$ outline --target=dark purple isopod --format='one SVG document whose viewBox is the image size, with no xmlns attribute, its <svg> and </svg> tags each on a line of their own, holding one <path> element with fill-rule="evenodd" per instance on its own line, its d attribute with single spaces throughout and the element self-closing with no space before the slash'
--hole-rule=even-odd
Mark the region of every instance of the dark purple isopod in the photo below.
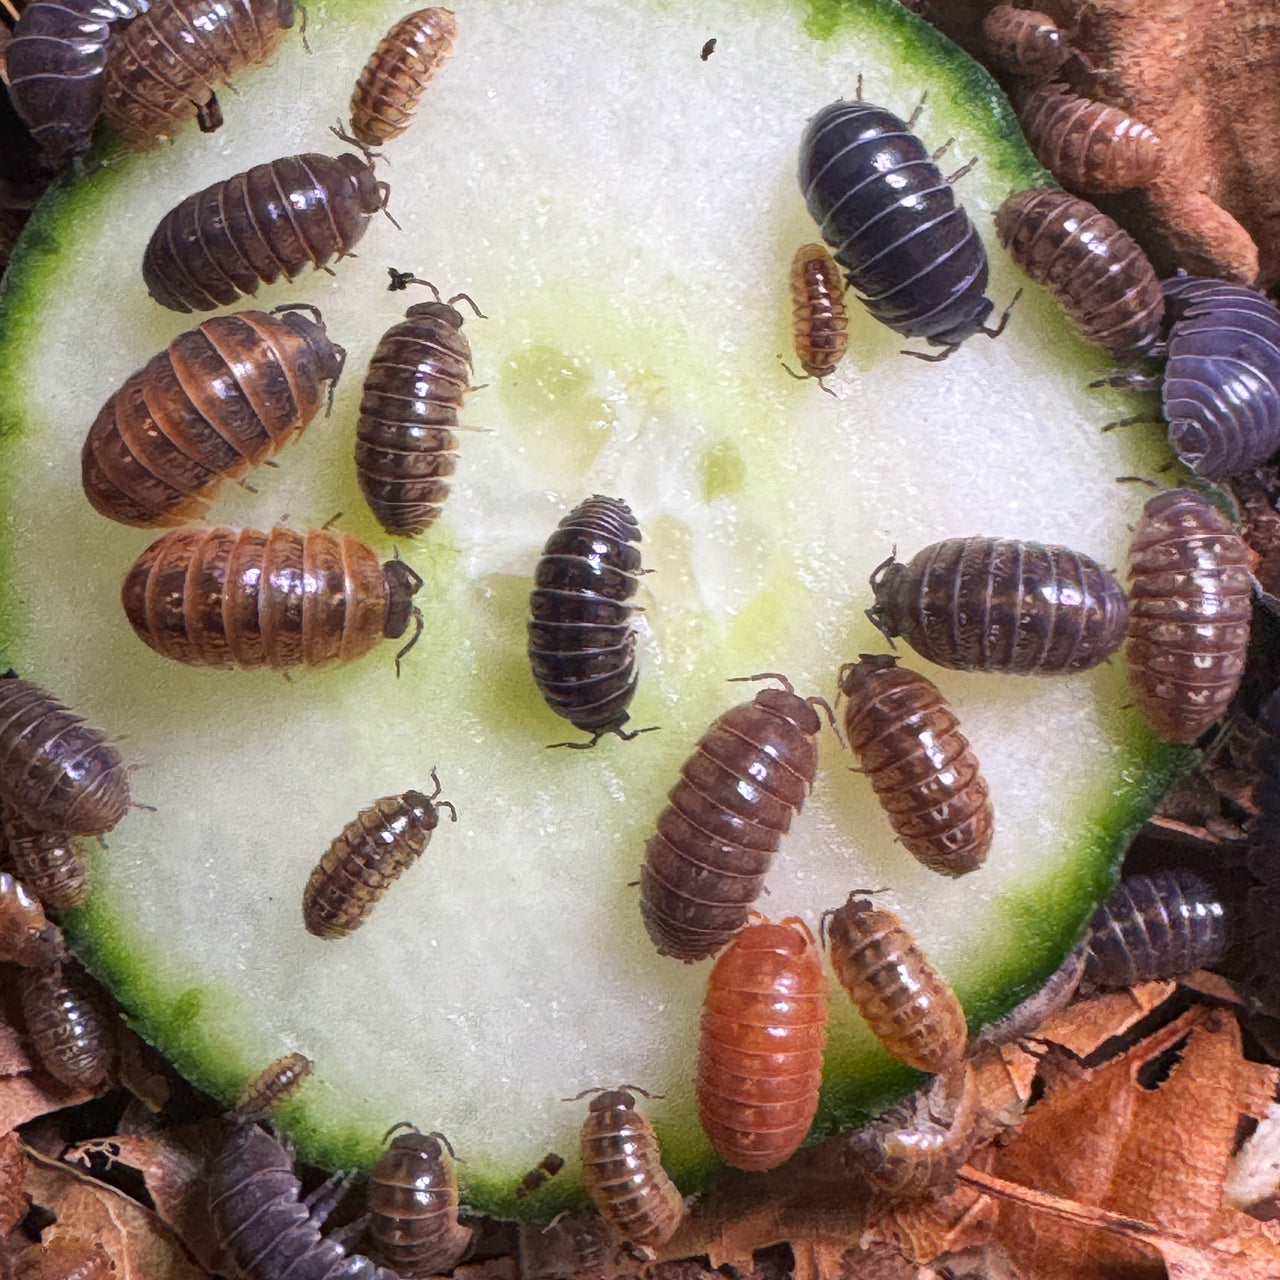
<svg viewBox="0 0 1280 1280">
<path fill-rule="evenodd" d="M 300 1185 L 287 1150 L 274 1138 L 255 1125 L 238 1123 L 229 1125 L 222 1145 L 210 1164 L 207 1193 L 209 1213 L 216 1242 L 243 1280 L 400 1280 L 397 1274 L 358 1254 L 349 1254 L 338 1242 L 321 1237 L 320 1228 L 333 1202 L 320 1197 L 326 1208 L 311 1210 L 300 1201 Z"/>
<path fill-rule="evenodd" d="M 836 101 L 812 117 L 800 143 L 799 188 L 822 235 L 847 273 L 847 281 L 874 317 L 905 337 L 922 337 L 947 351 L 925 359 L 941 360 L 974 333 L 996 336 L 1003 328 L 987 329 L 984 324 L 994 305 L 984 296 L 989 273 L 986 252 L 977 232 L 929 153 L 907 123 L 883 108 L 860 101 Z"/>
<path fill-rule="evenodd" d="M 1227 946 L 1227 923 L 1223 906 L 1208 884 L 1189 870 L 1177 869 L 1126 877 L 1095 913 L 1081 942 L 1086 954 L 1081 988 L 1130 987 L 1143 982 L 1175 977 L 1217 963 Z"/>
<path fill-rule="evenodd" d="M 43 162 L 55 170 L 89 149 L 92 133 L 102 107 L 108 43 L 112 24 L 132 18 L 148 9 L 147 0 L 36 0 L 22 9 L 5 52 L 10 100 L 39 145 Z"/>
<path fill-rule="evenodd" d="M 210 186 L 184 200 L 162 218 L 143 252 L 143 279 L 152 298 L 163 306 L 182 312 L 213 310 L 257 293 L 260 284 L 295 278 L 308 264 L 319 270 L 332 259 L 347 256 L 363 235 L 371 216 L 385 208 L 388 184 L 378 182 L 368 161 L 348 152 L 336 157 L 308 152 L 258 165 Z"/>
</svg>

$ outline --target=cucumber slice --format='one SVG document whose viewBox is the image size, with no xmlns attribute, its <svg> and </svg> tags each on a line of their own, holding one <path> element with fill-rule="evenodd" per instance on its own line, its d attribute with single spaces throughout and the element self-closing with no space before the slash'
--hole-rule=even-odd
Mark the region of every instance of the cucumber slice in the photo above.
<svg viewBox="0 0 1280 1280">
<path fill-rule="evenodd" d="M 8 662 L 126 738 L 140 802 L 94 858 L 95 894 L 70 923 L 79 947 L 147 1035 L 197 1083 L 227 1099 L 269 1059 L 299 1048 L 318 1070 L 282 1117 L 307 1155 L 335 1165 L 372 1160 L 384 1129 L 405 1118 L 454 1141 L 469 1203 L 510 1213 L 519 1176 L 555 1149 L 571 1166 L 520 1210 L 549 1215 L 581 1195 L 573 1164 L 584 1105 L 559 1101 L 590 1086 L 630 1082 L 665 1096 L 650 1106 L 671 1172 L 691 1192 L 717 1167 L 693 1115 L 698 1010 L 709 967 L 659 959 L 644 934 L 631 884 L 667 787 L 710 719 L 753 691 L 725 679 L 770 669 L 831 698 L 839 663 L 884 644 L 864 618 L 870 570 L 890 551 L 973 531 L 1065 543 L 1117 565 L 1145 493 L 1114 477 L 1152 471 L 1169 456 L 1157 431 L 1099 432 L 1134 406 L 1119 393 L 1084 390 L 1106 367 L 1038 291 L 1029 289 L 1000 341 L 972 340 L 942 366 L 915 362 L 851 300 L 851 353 L 825 395 L 779 368 L 790 348 L 789 258 L 814 233 L 795 186 L 796 147 L 807 115 L 855 87 L 905 116 L 929 92 L 919 131 L 959 162 L 981 156 L 959 192 L 993 251 L 991 297 L 1002 307 L 1022 281 L 994 243 L 991 214 L 1010 191 L 1042 180 L 1002 97 L 976 65 L 889 0 L 829 3 L 633 0 L 457 0 L 459 40 L 408 134 L 386 147 L 398 229 L 377 218 L 351 262 L 263 292 L 258 303 L 315 302 L 350 357 L 334 409 L 244 491 L 228 487 L 215 508 L 220 523 L 317 525 L 341 510 L 343 527 L 391 554 L 360 500 L 350 462 L 361 375 L 379 335 L 404 312 L 406 295 L 385 292 L 388 265 L 470 292 L 491 318 L 466 321 L 484 388 L 468 400 L 462 462 L 441 522 L 403 553 L 424 577 L 425 636 L 396 681 L 390 647 L 352 667 L 297 676 L 199 671 L 164 662 L 133 637 L 117 602 L 121 578 L 151 535 L 100 520 L 79 493 L 79 445 L 103 399 L 190 320 L 149 302 L 137 266 L 155 221 L 188 192 L 276 155 L 334 146 L 327 133 L 373 43 L 401 12 L 390 0 L 325 0 L 310 6 L 308 55 L 296 39 L 224 98 L 225 127 L 64 182 L 34 218 L 11 269 L 0 319 L 0 499 L 4 514 L 0 635 Z M 928 670 L 957 709 L 993 789 L 999 833 L 985 868 L 957 883 L 925 872 L 897 846 L 867 784 L 829 733 L 813 795 L 778 856 L 763 909 L 816 921 L 852 889 L 882 887 L 979 1022 L 1001 1011 L 1053 967 L 1111 879 L 1122 844 L 1186 757 L 1155 743 L 1129 708 L 1120 660 L 1077 678 L 1035 681 Z M 662 731 L 580 752 L 545 750 L 573 733 L 540 702 L 523 652 L 530 575 L 541 545 L 562 514 L 593 490 L 628 499 L 644 526 L 640 688 L 631 723 Z M 351 939 L 322 943 L 302 931 L 301 886 L 333 834 L 373 798 L 423 785 L 434 764 L 459 814 Z M 846 1122 L 906 1083 L 835 989 L 821 1130 Z"/>
</svg>

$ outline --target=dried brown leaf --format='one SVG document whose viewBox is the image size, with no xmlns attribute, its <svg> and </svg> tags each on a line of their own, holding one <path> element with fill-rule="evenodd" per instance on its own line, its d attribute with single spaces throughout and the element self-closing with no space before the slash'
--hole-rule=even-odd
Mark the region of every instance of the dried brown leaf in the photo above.
<svg viewBox="0 0 1280 1280">
<path fill-rule="evenodd" d="M 1063 1047 L 1080 1059 L 1088 1057 L 1108 1041 L 1122 1035 L 1167 999 L 1177 989 L 1174 981 L 1144 983 L 1134 988 L 1113 992 L 1094 998 L 1080 1001 L 1066 1009 L 1049 1017 L 1037 1033 L 1036 1038 Z"/>
<path fill-rule="evenodd" d="M 112 1261 L 106 1249 L 96 1242 L 77 1237 L 56 1236 L 31 1245 L 19 1253 L 15 1261 L 14 1280 L 112 1280 Z"/>
<path fill-rule="evenodd" d="M 22 1151 L 22 1145 L 16 1133 L 11 1132 L 0 1138 L 0 1240 L 7 1238 L 14 1228 L 27 1214 L 30 1202 L 24 1190 L 25 1174 L 25 1161 Z"/>
</svg>

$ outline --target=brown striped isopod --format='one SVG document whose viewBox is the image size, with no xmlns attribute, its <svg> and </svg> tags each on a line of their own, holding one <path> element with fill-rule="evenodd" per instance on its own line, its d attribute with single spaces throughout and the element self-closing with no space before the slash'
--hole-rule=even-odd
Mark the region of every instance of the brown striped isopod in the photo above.
<svg viewBox="0 0 1280 1280">
<path fill-rule="evenodd" d="M 373 214 L 385 209 L 389 187 L 376 179 L 369 161 L 348 152 L 336 157 L 309 152 L 260 164 L 191 195 L 161 218 L 144 251 L 143 277 L 150 296 L 161 305 L 182 312 L 212 310 L 256 293 L 260 284 L 295 278 L 308 264 L 320 270 L 334 257 L 347 257 L 363 235 Z"/>
<path fill-rule="evenodd" d="M 1097 666 L 1122 645 L 1129 616 L 1124 593 L 1116 579 L 1089 557 L 1064 547 L 1017 540 L 971 537 L 944 540 L 924 548 L 906 565 L 891 556 L 874 570 L 871 580 L 875 602 L 866 615 L 887 638 L 902 637 L 919 655 L 940 666 L 958 670 L 1030 675 L 1070 674 Z"/>
<path fill-rule="evenodd" d="M 784 688 L 760 690 L 753 700 L 724 712 L 709 728 L 684 764 L 648 843 L 640 876 L 640 911 L 647 931 L 660 953 L 689 962 L 713 955 L 744 927 L 779 844 L 812 787 L 817 765 L 816 737 L 822 725 L 815 708 L 823 700 L 799 698 L 786 677 L 765 672 L 745 679 L 778 679 Z"/>
<path fill-rule="evenodd" d="M 239 1096 L 233 1112 L 238 1119 L 249 1121 L 265 1118 L 278 1106 L 294 1094 L 314 1069 L 314 1063 L 300 1053 L 294 1052 L 276 1059 L 246 1085 Z"/>
<path fill-rule="evenodd" d="M 1022 104 L 1018 117 L 1036 158 L 1067 188 L 1092 193 L 1111 193 L 1146 185 L 1154 179 L 1164 164 L 1160 140 L 1150 127 L 1128 116 L 1119 108 L 1073 94 L 1061 83 L 1049 82 L 1034 90 Z"/>
<path fill-rule="evenodd" d="M 457 294 L 444 303 L 434 285 L 392 270 L 392 290 L 414 282 L 428 286 L 435 295 L 435 301 L 410 305 L 403 320 L 384 333 L 372 357 L 364 380 L 355 444 L 356 475 L 361 491 L 382 528 L 393 536 L 415 537 L 435 521 L 449 492 L 448 479 L 456 470 L 458 411 L 470 386 L 472 358 L 469 341 L 462 331 L 463 318 L 452 304 L 463 298 L 481 315 L 467 294 Z"/>
<path fill-rule="evenodd" d="M 351 132 L 360 143 L 371 148 L 398 136 L 406 130 L 427 84 L 450 54 L 458 30 L 453 12 L 441 7 L 429 7 L 412 12 L 399 20 L 382 39 L 361 72 L 351 99 Z"/>
<path fill-rule="evenodd" d="M 1211 502 L 1190 489 L 1162 491 L 1146 503 L 1129 548 L 1130 618 L 1127 649 L 1130 686 L 1136 705 L 1161 739 L 1192 744 L 1224 714 L 1243 676 L 1252 612 L 1252 569 L 1257 556 Z"/>
<path fill-rule="evenodd" d="M 278 670 L 348 663 L 368 653 L 384 638 L 399 639 L 414 616 L 418 633 L 398 652 L 396 663 L 415 644 L 423 622 L 412 600 L 423 580 L 398 558 L 380 564 L 373 550 L 350 536 L 316 528 L 303 534 L 279 525 L 267 532 L 225 527 L 197 526 L 170 531 L 151 544 L 135 561 L 122 586 L 122 604 L 135 633 L 158 654 L 189 665 L 229 669 L 267 667 Z"/>
<path fill-rule="evenodd" d="M 473 1243 L 473 1229 L 458 1219 L 459 1194 L 457 1178 L 445 1153 L 454 1154 L 442 1133 L 423 1134 L 411 1125 L 402 1122 L 387 1133 L 386 1138 L 403 1127 L 408 1132 L 398 1133 L 371 1172 L 367 1196 L 371 1254 L 407 1278 L 434 1276 L 451 1271 Z"/>
<path fill-rule="evenodd" d="M 840 268 L 822 244 L 810 243 L 801 246 L 793 256 L 790 272 L 790 286 L 796 354 L 805 377 L 817 379 L 825 391 L 822 380 L 833 372 L 846 352 L 848 344 L 848 320 L 843 298 L 846 286 Z M 801 378 L 783 363 L 783 367 L 794 377 Z"/>
<path fill-rule="evenodd" d="M 793 917 L 776 924 L 763 920 L 750 924 L 732 940 L 711 971 L 704 1003 L 697 1077 L 697 1103 L 701 1126 L 722 1160 L 743 1170 L 768 1170 L 784 1162 L 802 1143 L 816 1114 L 828 1015 L 825 981 L 819 951 L 805 922 Z"/>
<path fill-rule="evenodd" d="M 317 308 L 291 303 L 272 312 L 249 311 L 214 317 L 177 337 L 110 396 L 91 427 L 82 452 L 82 486 L 92 506 L 103 515 L 123 523 L 142 527 L 169 526 L 203 518 L 224 479 L 237 479 L 275 453 L 304 430 L 338 382 L 346 352 L 329 340 Z"/>
<path fill-rule="evenodd" d="M 10 671 L 0 677 L 0 797 L 17 816 L 40 831 L 86 836 L 104 834 L 117 824 L 131 806 L 128 778 L 120 753 L 104 732 L 91 726 L 47 692 Z"/>
<path fill-rule="evenodd" d="M 19 964 L 25 967 L 44 968 L 60 957 L 65 950 L 60 931 L 47 920 L 40 902 L 22 881 L 7 872 L 0 872 L 0 961 Z"/>
<path fill-rule="evenodd" d="M 959 876 L 977 869 L 986 859 L 994 835 L 994 815 L 989 791 L 974 753 L 947 702 L 935 685 L 923 676 L 900 666 L 892 655 L 865 655 L 841 668 L 838 687 L 846 702 L 844 720 L 846 736 L 903 846 L 925 866 L 944 875 Z"/>
<path fill-rule="evenodd" d="M 439 820 L 438 808 L 448 808 L 453 822 L 458 818 L 451 802 L 435 800 L 442 788 L 433 768 L 431 776 L 436 788 L 430 797 L 414 790 L 379 800 L 360 812 L 335 838 L 308 879 L 303 896 L 303 916 L 307 930 L 315 936 L 328 939 L 346 936 L 362 926 L 385 891 L 424 851 Z"/>
<path fill-rule="evenodd" d="M 86 901 L 91 888 L 86 855 L 77 842 L 64 834 L 39 831 L 19 817 L 7 803 L 0 807 L 6 846 L 15 873 L 43 904 L 58 911 L 73 909 Z"/>
<path fill-rule="evenodd" d="M 627 1088 L 595 1090 L 579 1137 L 583 1184 L 598 1210 L 621 1239 L 643 1248 L 660 1248 L 676 1231 L 685 1215 L 682 1195 L 663 1168 L 657 1138 L 649 1121 L 636 1110 L 636 1098 Z"/>
<path fill-rule="evenodd" d="M 924 1072 L 943 1073 L 955 1067 L 963 1057 L 967 1042 L 967 1026 L 963 1008 L 947 982 L 935 969 L 896 914 L 853 891 L 843 906 L 823 914 L 822 931 L 836 976 L 886 1051 L 897 1059 Z"/>
<path fill-rule="evenodd" d="M 23 1016 L 29 1035 L 46 1070 L 62 1083 L 79 1088 L 92 1088 L 104 1080 L 110 1068 L 111 1050 L 107 1016 L 96 993 L 79 971 L 58 961 L 45 969 L 24 971 L 21 991 Z"/>
<path fill-rule="evenodd" d="M 1025 274 L 1050 290 L 1085 340 L 1120 359 L 1139 357 L 1152 348 L 1158 338 L 1165 309 L 1164 293 L 1151 263 L 1136 242 L 1109 217 L 1085 201 L 1053 188 L 1035 188 L 1011 195 L 997 211 L 996 224 L 999 239 Z"/>
<path fill-rule="evenodd" d="M 1046 79 L 1065 64 L 1074 54 L 1066 35 L 1048 15 L 1034 10 L 1019 9 L 1007 4 L 996 4 L 983 18 L 982 29 L 988 55 L 1002 69 L 1020 75 Z"/>
<path fill-rule="evenodd" d="M 110 45 L 105 76 L 103 114 L 113 131 L 131 146 L 146 146 L 173 134 L 185 121 L 196 117 L 203 132 L 215 130 L 223 123 L 213 86 L 228 83 L 234 74 L 246 67 L 267 61 L 295 20 L 294 0 L 156 0 L 150 10 L 128 24 Z"/>
</svg>

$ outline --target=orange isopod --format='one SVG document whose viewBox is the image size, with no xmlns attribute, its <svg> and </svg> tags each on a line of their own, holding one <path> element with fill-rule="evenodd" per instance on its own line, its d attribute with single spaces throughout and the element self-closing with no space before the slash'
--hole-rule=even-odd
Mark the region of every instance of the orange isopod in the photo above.
<svg viewBox="0 0 1280 1280">
<path fill-rule="evenodd" d="M 988 11 L 983 20 L 982 29 L 989 56 L 1000 67 L 1015 74 L 1044 78 L 1052 75 L 1072 57 L 1073 51 L 1065 33 L 1046 14 L 1033 10 L 1018 9 L 1006 4 L 998 4 Z"/>
<path fill-rule="evenodd" d="M 743 1170 L 768 1170 L 782 1163 L 798 1148 L 808 1132 L 817 1109 L 828 1014 L 825 981 L 819 952 L 807 924 L 792 916 L 777 925 L 761 918 L 737 935 L 715 963 L 710 976 L 703 1009 L 697 1081 L 697 1100 L 700 1123 L 722 1160 Z"/>
<path fill-rule="evenodd" d="M 246 1085 L 238 1098 L 234 1111 L 237 1118 L 245 1122 L 263 1118 L 298 1090 L 304 1081 L 313 1072 L 314 1063 L 300 1053 L 294 1052 L 276 1059 Z"/>
<path fill-rule="evenodd" d="M 64 948 L 60 932 L 48 922 L 40 902 L 22 882 L 7 872 L 0 872 L 0 961 L 36 968 L 44 967 L 60 957 Z"/>
<path fill-rule="evenodd" d="M 848 319 L 843 299 L 845 284 L 842 271 L 823 245 L 816 243 L 801 245 L 793 257 L 790 272 L 790 291 L 792 303 L 796 354 L 806 377 L 821 381 L 833 372 L 848 348 Z M 784 368 L 795 377 L 801 378 L 784 364 Z"/>
</svg>

